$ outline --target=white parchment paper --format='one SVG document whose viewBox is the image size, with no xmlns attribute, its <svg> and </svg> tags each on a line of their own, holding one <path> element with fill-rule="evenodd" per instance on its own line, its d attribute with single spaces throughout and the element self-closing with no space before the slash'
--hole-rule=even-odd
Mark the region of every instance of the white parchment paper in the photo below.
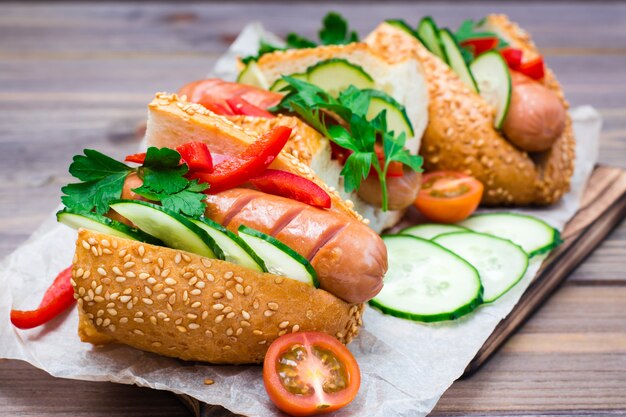
<svg viewBox="0 0 626 417">
<path fill-rule="evenodd" d="M 117 345 L 96 348 L 80 342 L 76 333 L 78 317 L 75 310 L 66 313 L 40 328 L 26 331 L 17 330 L 9 323 L 10 308 L 34 309 L 54 276 L 71 262 L 76 232 L 55 222 L 52 207 L 50 216 L 28 240 L 0 264 L 0 358 L 21 359 L 57 377 L 96 381 L 108 381 L 131 384 L 186 394 L 208 403 L 221 405 L 234 412 L 252 416 L 267 416 L 280 415 L 269 401 L 263 387 L 261 369 L 257 366 L 216 366 L 188 363 Z M 540 265 L 541 259 L 532 262 L 525 277 L 508 293 L 492 305 L 482 307 L 468 316 L 455 322 L 433 325 L 426 325 L 386 316 L 370 308 L 366 309 L 362 333 L 349 347 L 359 362 L 362 373 L 362 387 L 354 402 L 334 415 L 339 416 L 422 416 L 430 412 L 442 394 L 460 375 L 501 319 L 509 313 L 527 287 Z M 571 190 L 560 203 L 548 209 L 523 210 L 561 229 L 577 210 L 584 186 L 597 159 L 599 134 L 601 126 L 600 116 L 593 108 L 586 106 L 571 110 L 577 142 L 575 171 Z M 230 50 L 216 65 L 215 72 L 225 78 L 233 78 L 234 57 L 255 52 L 261 28 L 257 23 L 246 28 Z M 214 379 L 215 385 L 203 385 L 204 378 Z"/>
</svg>

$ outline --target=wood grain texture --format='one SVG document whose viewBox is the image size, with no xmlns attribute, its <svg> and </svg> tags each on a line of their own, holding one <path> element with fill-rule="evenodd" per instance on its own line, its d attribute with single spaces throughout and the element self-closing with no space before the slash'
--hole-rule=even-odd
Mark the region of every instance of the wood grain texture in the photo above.
<svg viewBox="0 0 626 417">
<path fill-rule="evenodd" d="M 446 25 L 456 26 L 461 20 L 495 11 L 507 13 L 531 32 L 563 85 L 572 105 L 591 104 L 599 109 L 605 121 L 601 141 L 600 162 L 626 169 L 626 5 L 616 2 L 531 2 L 393 3 L 375 4 L 299 3 L 295 5 L 224 2 L 211 4 L 46 4 L 0 4 L 0 256 L 7 255 L 37 227 L 59 202 L 60 186 L 68 181 L 67 167 L 70 156 L 89 146 L 119 156 L 135 149 L 134 129 L 145 118 L 147 101 L 156 90 L 176 90 L 183 82 L 202 77 L 247 21 L 257 18 L 280 35 L 295 29 L 312 37 L 325 11 L 338 8 L 362 33 L 373 28 L 380 19 L 400 16 L 415 22 L 422 15 L 430 14 Z M 513 415 L 626 415 L 626 356 L 620 346 L 605 352 L 605 346 L 620 345 L 624 334 L 626 247 L 626 226 L 620 225 L 572 275 L 539 312 L 473 377 L 456 382 L 443 397 L 432 415 L 442 416 Z M 81 416 L 142 415 L 189 415 L 189 411 L 170 394 L 128 386 L 54 379 L 22 362 L 4 362 L 0 364 L 0 416 L 77 415 Z M 556 344 L 559 352 L 547 351 Z M 601 335 L 609 335 L 606 344 Z"/>
</svg>

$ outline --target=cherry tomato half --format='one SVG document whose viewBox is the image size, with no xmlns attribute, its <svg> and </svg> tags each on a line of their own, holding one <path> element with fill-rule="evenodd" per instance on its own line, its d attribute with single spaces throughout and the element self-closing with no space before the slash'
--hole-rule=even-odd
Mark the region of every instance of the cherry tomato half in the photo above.
<svg viewBox="0 0 626 417">
<path fill-rule="evenodd" d="M 269 348 L 264 361 L 263 372 L 265 388 L 272 402 L 282 411 L 293 416 L 308 416 L 332 412 L 350 403 L 355 397 L 360 386 L 360 371 L 356 361 L 348 349 L 333 337 L 321 332 L 303 332 L 287 334 L 275 340 Z"/>
<path fill-rule="evenodd" d="M 416 200 L 415 205 L 421 213 L 431 221 L 442 223 L 455 223 L 463 220 L 473 213 L 479 205 L 483 192 L 483 184 L 471 176 L 456 172 L 446 171 L 436 171 L 424 175 L 421 189 Z"/>
</svg>

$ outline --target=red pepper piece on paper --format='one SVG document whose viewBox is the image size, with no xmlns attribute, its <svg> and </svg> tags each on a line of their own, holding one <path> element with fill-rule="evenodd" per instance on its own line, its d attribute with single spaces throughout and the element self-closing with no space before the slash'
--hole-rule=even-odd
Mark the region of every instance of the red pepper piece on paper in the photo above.
<svg viewBox="0 0 626 417">
<path fill-rule="evenodd" d="M 284 126 L 277 126 L 263 135 L 260 139 L 248 146 L 240 155 L 228 159 L 214 166 L 213 172 L 209 173 L 205 172 L 195 172 L 191 174 L 191 179 L 197 179 L 201 182 L 209 183 L 210 187 L 206 192 L 212 193 L 216 193 L 239 186 L 247 181 L 251 178 L 259 175 L 266 170 L 283 148 L 287 142 L 291 134 L 291 128 Z"/>
<path fill-rule="evenodd" d="M 74 291 L 70 281 L 71 277 L 72 266 L 71 266 L 59 273 L 59 274 L 44 295 L 42 301 L 37 309 L 28 311 L 16 310 L 11 310 L 10 317 L 14 326 L 23 329 L 30 329 L 44 324 L 60 314 L 75 303 L 74 295 Z"/>
<path fill-rule="evenodd" d="M 331 208 L 331 198 L 322 188 L 310 180 L 288 172 L 279 170 L 267 169 L 261 174 L 249 180 L 259 191 L 292 199 L 313 206 L 321 208 Z"/>
<path fill-rule="evenodd" d="M 188 142 L 178 146 L 176 149 L 180 154 L 182 159 L 187 165 L 190 171 L 202 171 L 211 172 L 213 169 L 213 165 L 212 156 L 206 143 L 196 141 Z"/>
</svg>

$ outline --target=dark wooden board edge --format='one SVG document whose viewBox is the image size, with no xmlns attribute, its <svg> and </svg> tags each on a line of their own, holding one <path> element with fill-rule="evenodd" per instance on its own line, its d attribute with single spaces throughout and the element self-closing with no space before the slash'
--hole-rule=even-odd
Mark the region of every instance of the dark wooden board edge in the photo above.
<svg viewBox="0 0 626 417">
<path fill-rule="evenodd" d="M 488 361 L 488 360 L 518 328 L 526 322 L 550 296 L 575 268 L 580 265 L 626 216 L 626 172 L 620 169 L 599 166 L 594 173 L 602 169 L 604 178 L 611 178 L 611 181 L 605 181 L 600 189 L 591 190 L 592 198 L 583 198 L 583 206 L 567 225 L 563 234 L 564 243 L 551 254 L 511 312 L 501 321 L 464 371 L 463 378 L 469 377 Z M 607 195 L 611 203 L 607 204 Z"/>
<path fill-rule="evenodd" d="M 564 242 L 546 260 L 538 273 L 516 305 L 506 318 L 501 321 L 465 370 L 462 378 L 469 377 L 488 361 L 488 360 L 519 327 L 530 318 L 577 266 L 582 263 L 626 215 L 626 172 L 618 168 L 597 166 L 591 176 L 579 210 L 566 227 L 562 235 Z M 220 406 L 203 403 L 186 395 L 176 395 L 195 417 L 241 417 Z"/>
</svg>

